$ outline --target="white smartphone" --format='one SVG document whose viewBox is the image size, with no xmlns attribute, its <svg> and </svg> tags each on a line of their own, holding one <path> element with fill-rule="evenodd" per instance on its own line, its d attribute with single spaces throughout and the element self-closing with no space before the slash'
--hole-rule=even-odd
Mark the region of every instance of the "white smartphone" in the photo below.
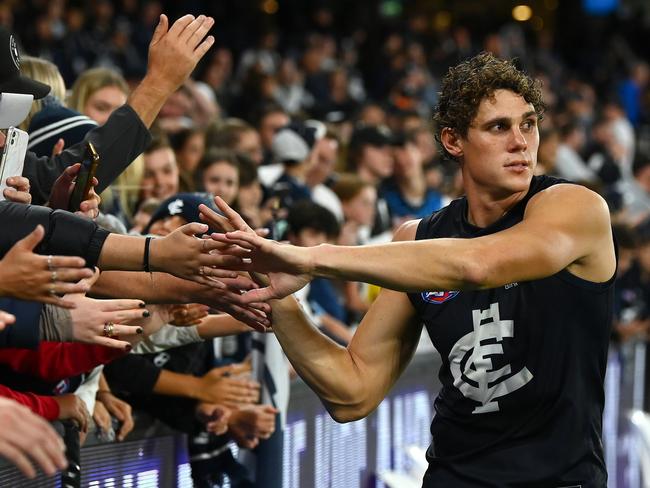
<svg viewBox="0 0 650 488">
<path fill-rule="evenodd" d="M 21 176 L 23 171 L 25 156 L 29 138 L 28 134 L 24 131 L 11 126 L 7 131 L 5 143 L 0 160 L 0 201 L 5 200 L 3 193 L 5 188 L 7 188 L 6 179 L 12 176 Z"/>
</svg>

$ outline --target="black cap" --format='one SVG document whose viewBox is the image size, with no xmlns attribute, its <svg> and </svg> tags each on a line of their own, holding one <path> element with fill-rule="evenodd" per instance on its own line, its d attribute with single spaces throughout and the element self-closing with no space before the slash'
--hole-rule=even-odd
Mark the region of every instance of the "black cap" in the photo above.
<svg viewBox="0 0 650 488">
<path fill-rule="evenodd" d="M 20 75 L 20 57 L 14 36 L 4 28 L 0 26 L 0 92 L 33 95 L 34 99 L 39 99 L 45 97 L 49 92 L 51 88 L 47 85 Z"/>
<path fill-rule="evenodd" d="M 198 206 L 203 204 L 221 214 L 221 212 L 214 206 L 213 199 L 209 193 L 178 193 L 168 198 L 162 202 L 152 216 L 143 233 L 147 234 L 154 223 L 158 221 L 172 216 L 179 215 L 185 219 L 187 223 L 196 222 L 200 222 Z"/>
<path fill-rule="evenodd" d="M 370 145 L 379 147 L 391 144 L 392 138 L 390 130 L 384 126 L 361 126 L 355 129 L 351 137 L 350 144 L 351 147 L 357 147 L 365 145 Z"/>
</svg>

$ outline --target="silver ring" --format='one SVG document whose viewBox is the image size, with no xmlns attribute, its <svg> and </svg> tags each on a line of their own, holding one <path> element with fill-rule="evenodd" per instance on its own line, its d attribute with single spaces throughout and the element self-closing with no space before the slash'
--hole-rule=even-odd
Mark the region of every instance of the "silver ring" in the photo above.
<svg viewBox="0 0 650 488">
<path fill-rule="evenodd" d="M 52 255 L 48 255 L 47 258 L 47 265 L 49 270 L 52 271 L 53 269 L 53 265 L 52 263 L 53 257 Z"/>
<path fill-rule="evenodd" d="M 55 270 L 54 269 L 51 273 L 51 282 L 54 283 L 57 281 L 57 271 Z"/>
<path fill-rule="evenodd" d="M 55 285 L 53 284 L 51 285 L 50 286 L 49 291 L 50 295 L 55 296 L 56 296 L 56 294 Z"/>
<path fill-rule="evenodd" d="M 201 276 L 205 275 L 204 274 L 204 270 L 203 266 L 200 266 L 198 270 L 198 274 Z"/>
</svg>

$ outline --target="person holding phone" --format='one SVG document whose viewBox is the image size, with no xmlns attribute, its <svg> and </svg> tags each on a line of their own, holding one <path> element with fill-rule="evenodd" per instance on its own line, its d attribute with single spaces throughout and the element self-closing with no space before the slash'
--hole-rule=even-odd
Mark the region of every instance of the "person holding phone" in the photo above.
<svg viewBox="0 0 650 488">
<path fill-rule="evenodd" d="M 211 17 L 187 15 L 180 18 L 170 26 L 167 16 L 163 14 L 151 40 L 146 75 L 128 98 L 127 103 L 113 112 L 105 124 L 90 131 L 86 136 L 86 141 L 91 141 L 104 161 L 96 176 L 99 182 L 96 191 L 100 193 L 141 153 L 151 140 L 148 130 L 167 98 L 181 86 L 214 42 L 214 38 L 206 35 L 215 22 Z M 67 167 L 82 161 L 86 147 L 85 141 L 65 149 L 56 156 L 39 158 L 29 151 L 26 155 L 23 174 L 31 183 L 32 203 L 43 204 L 48 200 L 53 183 Z M 18 50 L 6 48 L 0 51 L 0 92 L 32 94 L 36 100 L 45 97 L 50 87 L 20 75 Z M 5 29 L 0 27 L 0 47 L 15 45 L 14 37 Z"/>
</svg>

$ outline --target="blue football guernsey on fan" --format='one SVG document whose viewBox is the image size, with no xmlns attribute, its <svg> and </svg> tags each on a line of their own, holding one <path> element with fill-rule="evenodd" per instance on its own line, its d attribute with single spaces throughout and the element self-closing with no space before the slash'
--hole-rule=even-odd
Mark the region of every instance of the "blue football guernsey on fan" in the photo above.
<svg viewBox="0 0 650 488">
<path fill-rule="evenodd" d="M 430 467 L 424 479 L 424 487 L 560 487 L 605 488 L 607 479 L 601 440 L 601 420 L 604 401 L 604 381 L 613 305 L 613 278 L 604 284 L 586 281 L 564 271 L 537 281 L 509 283 L 498 288 L 476 291 L 434 290 L 409 295 L 443 361 L 439 376 L 443 386 L 435 402 L 435 415 L 431 425 L 432 443 L 427 454 Z M 467 221 L 467 201 L 463 197 L 421 221 L 415 239 L 443 237 L 472 238 L 497 232 L 521 222 L 529 199 L 540 191 L 563 180 L 541 176 L 533 178 L 528 195 L 498 221 L 486 228 L 475 227 Z"/>
</svg>

